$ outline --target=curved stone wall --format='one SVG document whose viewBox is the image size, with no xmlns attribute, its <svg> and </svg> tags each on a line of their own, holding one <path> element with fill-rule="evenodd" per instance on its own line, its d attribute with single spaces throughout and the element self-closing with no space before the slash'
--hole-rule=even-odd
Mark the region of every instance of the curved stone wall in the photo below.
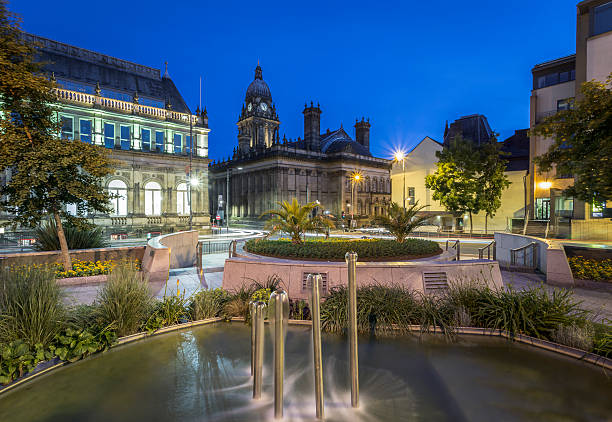
<svg viewBox="0 0 612 422">
<path fill-rule="evenodd" d="M 167 279 L 168 275 L 170 269 L 178 268 L 193 267 L 196 265 L 196 247 L 198 240 L 198 230 L 184 231 L 160 236 L 150 239 L 147 244 L 142 261 L 142 270 L 148 277 L 150 281 L 159 281 Z"/>
</svg>

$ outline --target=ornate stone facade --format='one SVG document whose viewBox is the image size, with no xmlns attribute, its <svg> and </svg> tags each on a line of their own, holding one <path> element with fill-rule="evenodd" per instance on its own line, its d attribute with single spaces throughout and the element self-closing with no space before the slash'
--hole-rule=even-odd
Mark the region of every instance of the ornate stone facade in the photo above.
<svg viewBox="0 0 612 422">
<path fill-rule="evenodd" d="M 390 198 L 390 161 L 372 156 L 369 150 L 370 122 L 364 119 L 355 123 L 356 140 L 351 139 L 342 126 L 338 130 L 320 133 L 320 117 L 322 112 L 318 104 L 304 105 L 304 139 L 290 140 L 279 138 L 279 121 L 269 88 L 262 78 L 262 70 L 258 64 L 254 80 L 248 87 L 238 123 L 238 144 L 231 159 L 210 164 L 210 212 L 225 217 L 227 198 L 229 192 L 229 215 L 231 219 L 255 219 L 268 209 L 275 208 L 277 202 L 297 198 L 300 203 L 319 201 L 320 211 L 338 217 L 344 212 L 347 217 L 351 214 L 365 222 L 372 216 L 382 213 Z M 360 183 L 353 183 L 350 177 L 355 171 L 361 174 Z"/>
</svg>

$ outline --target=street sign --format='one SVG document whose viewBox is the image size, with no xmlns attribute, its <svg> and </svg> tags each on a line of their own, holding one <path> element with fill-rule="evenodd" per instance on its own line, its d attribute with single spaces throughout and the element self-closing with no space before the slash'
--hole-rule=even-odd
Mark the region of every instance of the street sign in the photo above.
<svg viewBox="0 0 612 422">
<path fill-rule="evenodd" d="M 216 217 L 216 220 L 220 220 L 221 218 L 218 214 Z"/>
</svg>

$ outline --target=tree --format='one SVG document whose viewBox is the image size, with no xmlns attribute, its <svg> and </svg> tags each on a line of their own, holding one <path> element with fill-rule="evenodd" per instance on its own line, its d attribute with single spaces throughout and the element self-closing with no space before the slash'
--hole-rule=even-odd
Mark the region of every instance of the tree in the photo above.
<svg viewBox="0 0 612 422">
<path fill-rule="evenodd" d="M 91 145 L 77 140 L 62 140 L 59 136 L 60 129 L 56 110 L 52 104 L 57 100 L 54 92 L 55 84 L 42 75 L 41 64 L 34 60 L 34 46 L 27 44 L 22 36 L 19 19 L 7 9 L 6 1 L 0 0 L 0 169 L 7 177 L 0 187 L 0 209 L 14 216 L 6 225 L 34 227 L 47 216 L 51 216 L 56 223 L 65 271 L 72 267 L 61 218 L 82 226 L 88 225 L 84 218 L 72 216 L 65 211 L 66 204 L 75 204 L 80 215 L 95 211 L 108 212 L 110 196 L 100 184 L 101 178 L 112 173 L 113 162 L 103 147 Z"/>
<path fill-rule="evenodd" d="M 436 153 L 438 159 L 436 173 L 426 176 L 426 187 L 433 190 L 433 198 L 438 201 L 449 211 L 455 214 L 469 213 L 470 233 L 473 233 L 473 215 L 483 211 L 487 213 L 486 218 L 493 216 L 501 204 L 501 196 L 503 191 L 510 183 L 504 174 L 505 162 L 500 156 L 499 146 L 494 136 L 490 142 L 479 147 L 469 140 L 465 140 L 460 135 L 451 141 L 449 146 Z"/>
<path fill-rule="evenodd" d="M 569 110 L 560 111 L 546 119 L 534 128 L 532 134 L 554 139 L 553 143 L 547 152 L 536 158 L 535 162 L 539 167 L 539 172 L 549 171 L 556 167 L 556 175 L 571 175 L 575 178 L 573 185 L 564 190 L 564 194 L 591 203 L 612 200 L 612 72 L 605 83 L 593 81 L 583 83 L 580 89 L 582 95 Z"/>
<path fill-rule="evenodd" d="M 416 203 L 411 205 L 407 209 L 392 201 L 387 207 L 387 211 L 386 215 L 380 215 L 375 217 L 374 222 L 388 230 L 395 238 L 397 242 L 401 243 L 417 228 L 425 224 L 429 218 L 428 216 L 419 216 L 418 213 L 427 206 L 419 206 L 417 200 Z"/>
<path fill-rule="evenodd" d="M 318 215 L 312 217 L 312 211 L 319 207 L 319 204 L 312 202 L 302 206 L 298 202 L 296 198 L 293 198 L 292 202 L 286 201 L 278 202 L 279 209 L 269 210 L 263 213 L 260 218 L 267 216 L 273 216 L 266 223 L 265 229 L 270 231 L 268 237 L 275 233 L 282 232 L 288 233 L 291 237 L 292 243 L 301 244 L 303 241 L 304 234 L 308 231 L 323 233 L 334 225 L 330 220 Z"/>
<path fill-rule="evenodd" d="M 511 184 L 505 174 L 506 162 L 502 157 L 505 153 L 500 152 L 500 146 L 496 139 L 492 138 L 491 142 L 484 145 L 480 148 L 481 166 L 481 174 L 479 182 L 480 190 L 479 196 L 481 201 L 481 210 L 485 212 L 485 234 L 488 230 L 488 219 L 494 217 L 496 212 L 501 205 L 501 198 L 504 190 Z"/>
</svg>

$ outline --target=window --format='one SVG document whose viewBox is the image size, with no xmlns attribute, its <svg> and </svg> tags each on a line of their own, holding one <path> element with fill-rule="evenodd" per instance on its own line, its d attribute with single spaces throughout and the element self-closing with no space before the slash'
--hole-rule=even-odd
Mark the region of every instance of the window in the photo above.
<svg viewBox="0 0 612 422">
<path fill-rule="evenodd" d="M 536 202 L 535 217 L 536 220 L 548 220 L 550 217 L 550 198 L 536 198 Z"/>
<path fill-rule="evenodd" d="M 114 148 L 115 144 L 115 125 L 112 123 L 105 123 L 104 126 L 104 139 L 105 147 L 110 149 Z"/>
<path fill-rule="evenodd" d="M 149 151 L 151 148 L 151 131 L 148 129 L 142 129 L 141 134 L 142 146 L 142 150 L 145 151 Z"/>
<path fill-rule="evenodd" d="M 604 33 L 612 30 L 612 2 L 608 2 L 608 3 L 595 7 L 592 12 L 591 33 L 592 36 Z"/>
<path fill-rule="evenodd" d="M 123 216 L 127 215 L 127 187 L 125 183 L 120 180 L 116 179 L 111 181 L 108 185 L 108 192 L 116 197 L 111 199 L 111 205 L 113 209 L 110 215 L 117 216 Z"/>
<path fill-rule="evenodd" d="M 558 100 L 557 103 L 557 111 L 568 110 L 573 108 L 573 104 L 574 100 L 573 98 L 568 98 L 566 99 Z"/>
<path fill-rule="evenodd" d="M 192 144 L 192 140 L 191 142 L 192 137 L 188 135 L 186 137 L 185 153 L 189 155 L 191 151 Z"/>
<path fill-rule="evenodd" d="M 415 203 L 415 188 L 413 187 L 408 187 L 408 205 L 414 205 Z"/>
<path fill-rule="evenodd" d="M 145 215 L 154 216 L 161 215 L 161 207 L 162 203 L 161 190 L 161 186 L 156 182 L 147 182 L 144 187 L 145 193 Z"/>
<path fill-rule="evenodd" d="M 73 119 L 74 118 L 65 116 L 61 116 L 61 138 L 70 140 L 74 139 Z"/>
<path fill-rule="evenodd" d="M 120 141 L 121 149 L 124 150 L 130 150 L 131 146 L 130 131 L 130 127 L 121 125 L 120 130 Z"/>
<path fill-rule="evenodd" d="M 174 153 L 177 154 L 181 154 L 182 152 L 182 135 L 180 134 L 174 134 Z"/>
<path fill-rule="evenodd" d="M 550 86 L 575 80 L 575 70 L 569 70 L 567 71 L 559 72 L 555 72 L 545 75 L 539 76 L 537 79 L 537 89 L 544 88 Z"/>
<path fill-rule="evenodd" d="M 186 183 L 180 183 L 177 187 L 177 213 L 182 215 L 186 215 L 190 213 L 190 208 L 189 193 L 188 188 Z"/>
<path fill-rule="evenodd" d="M 591 217 L 594 218 L 601 218 L 603 217 L 603 213 L 605 206 L 605 202 L 595 201 L 593 201 L 591 209 Z"/>
<path fill-rule="evenodd" d="M 61 79 L 56 79 L 59 86 L 65 89 L 77 92 L 87 93 L 90 94 L 94 94 L 95 90 L 93 86 Z"/>
<path fill-rule="evenodd" d="M 157 152 L 164 152 L 164 133 L 161 131 L 156 131 L 155 134 L 155 141 L 156 143 L 155 148 Z"/>
<path fill-rule="evenodd" d="M 80 122 L 80 137 L 81 141 L 92 144 L 92 124 L 91 120 L 87 120 L 81 119 Z"/>
<path fill-rule="evenodd" d="M 564 217 L 568 218 L 573 216 L 573 198 L 559 197 L 555 197 L 555 215 L 557 216 Z"/>
</svg>

